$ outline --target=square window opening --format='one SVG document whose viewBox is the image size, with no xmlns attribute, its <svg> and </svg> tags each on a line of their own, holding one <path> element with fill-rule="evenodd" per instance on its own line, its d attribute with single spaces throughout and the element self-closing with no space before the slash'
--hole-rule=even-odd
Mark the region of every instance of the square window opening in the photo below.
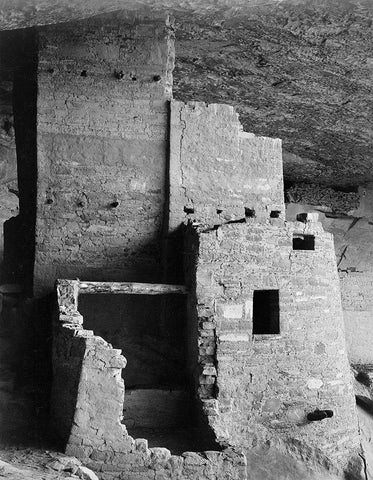
<svg viewBox="0 0 373 480">
<path fill-rule="evenodd" d="M 313 235 L 293 234 L 293 250 L 315 250 L 315 236 Z"/>
<path fill-rule="evenodd" d="M 253 335 L 280 334 L 279 296 L 279 290 L 255 290 L 253 297 Z"/>
</svg>

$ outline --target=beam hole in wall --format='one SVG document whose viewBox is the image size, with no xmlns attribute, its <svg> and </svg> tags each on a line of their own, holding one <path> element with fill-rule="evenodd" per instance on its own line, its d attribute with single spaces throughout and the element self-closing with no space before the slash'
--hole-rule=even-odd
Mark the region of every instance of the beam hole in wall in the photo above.
<svg viewBox="0 0 373 480">
<path fill-rule="evenodd" d="M 239 219 L 231 220 L 225 223 L 230 224 L 245 223 L 246 223 L 246 219 L 245 218 L 241 218 Z"/>
<path fill-rule="evenodd" d="M 270 213 L 270 218 L 279 218 L 281 213 L 281 211 L 279 210 L 272 210 Z"/>
<path fill-rule="evenodd" d="M 255 290 L 253 296 L 253 335 L 277 334 L 280 334 L 279 295 L 279 290 Z"/>
<path fill-rule="evenodd" d="M 250 218 L 254 218 L 255 216 L 255 210 L 250 208 L 245 207 L 245 217 Z"/>
<path fill-rule="evenodd" d="M 219 215 L 224 211 L 221 209 L 216 209 L 216 213 Z"/>
<path fill-rule="evenodd" d="M 184 207 L 184 212 L 187 214 L 193 214 L 194 212 L 194 208 L 189 207 L 185 206 Z"/>
<path fill-rule="evenodd" d="M 313 235 L 297 234 L 293 234 L 293 250 L 315 250 L 315 236 Z"/>
<path fill-rule="evenodd" d="M 87 70 L 82 70 L 80 76 L 83 77 L 87 77 Z"/>
<path fill-rule="evenodd" d="M 115 71 L 114 73 L 114 77 L 118 80 L 122 80 L 124 78 L 124 74 L 123 71 Z"/>
</svg>

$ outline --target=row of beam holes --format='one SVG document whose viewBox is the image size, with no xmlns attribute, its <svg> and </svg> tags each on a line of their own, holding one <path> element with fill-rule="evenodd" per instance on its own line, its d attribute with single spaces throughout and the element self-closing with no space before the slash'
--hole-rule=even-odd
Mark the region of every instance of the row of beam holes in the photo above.
<svg viewBox="0 0 373 480">
<path fill-rule="evenodd" d="M 119 201 L 117 200 L 115 200 L 108 205 L 109 208 L 117 208 L 119 205 Z M 77 207 L 82 208 L 86 206 L 86 204 L 83 200 L 79 200 L 76 204 Z M 50 205 L 54 203 L 54 200 L 51 198 L 47 198 L 46 200 L 46 204 Z"/>
<path fill-rule="evenodd" d="M 115 71 L 114 73 L 114 77 L 118 80 L 122 80 L 125 76 L 124 72 L 122 71 Z M 153 82 L 158 82 L 162 79 L 160 75 L 155 75 L 151 78 Z M 80 74 L 81 77 L 86 77 L 89 75 L 88 74 L 87 70 L 82 70 Z M 137 77 L 134 73 L 130 73 L 130 77 L 132 81 L 137 81 Z M 50 68 L 46 71 L 51 74 L 55 73 L 53 68 Z"/>
<path fill-rule="evenodd" d="M 256 214 L 255 215 L 255 210 L 250 208 L 245 207 L 245 217 L 248 218 L 255 218 Z M 281 213 L 282 212 L 278 210 L 274 210 L 270 212 L 270 218 L 279 218 Z M 195 213 L 194 208 L 190 207 L 184 206 L 184 212 L 187 214 L 193 214 Z M 216 209 L 216 212 L 219 216 L 224 211 L 221 209 Z M 242 221 L 242 220 L 243 219 L 239 220 Z"/>
<path fill-rule="evenodd" d="M 315 235 L 294 234 L 292 244 L 293 250 L 315 250 Z M 255 218 L 255 210 L 245 207 L 245 218 Z M 279 218 L 282 211 L 276 210 L 270 211 L 270 218 Z M 187 215 L 194 214 L 194 208 L 184 206 L 184 211 Z M 246 219 L 241 219 L 237 220 L 228 221 L 227 223 L 244 223 Z M 220 209 L 217 209 L 216 212 L 219 215 L 224 211 Z M 214 228 L 218 228 L 220 226 L 215 224 Z"/>
</svg>

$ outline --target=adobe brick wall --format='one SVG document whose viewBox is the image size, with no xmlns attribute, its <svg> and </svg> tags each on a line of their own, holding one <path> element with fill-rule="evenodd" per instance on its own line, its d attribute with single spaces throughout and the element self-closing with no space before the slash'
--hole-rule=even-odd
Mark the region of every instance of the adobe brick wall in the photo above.
<svg viewBox="0 0 373 480">
<path fill-rule="evenodd" d="M 168 100 L 171 95 L 174 54 L 173 43 L 173 30 L 168 20 L 130 20 L 122 13 L 116 13 L 74 23 L 42 28 L 39 33 L 38 98 L 37 110 L 38 152 L 38 175 L 35 277 L 35 293 L 41 295 L 50 292 L 56 278 L 79 278 L 93 280 L 106 280 L 159 281 L 161 237 L 164 207 L 168 126 Z"/>
<path fill-rule="evenodd" d="M 196 294 L 190 306 L 199 323 L 198 330 L 199 341 L 197 381 L 200 397 L 205 405 L 205 411 L 219 441 L 250 448 L 270 442 L 273 447 L 283 442 L 300 457 L 309 450 L 308 459 L 328 463 L 343 470 L 359 450 L 358 430 L 352 379 L 347 356 L 338 277 L 332 235 L 324 232 L 319 222 L 284 223 L 280 218 L 261 222 L 250 218 L 247 224 L 225 224 L 216 229 L 191 233 L 188 244 L 189 263 L 195 263 L 195 270 L 190 269 L 188 282 L 191 289 L 196 288 Z M 280 298 L 280 335 L 252 335 L 253 291 L 257 289 L 278 289 Z M 292 236 L 294 232 L 315 235 L 315 250 L 292 250 Z M 334 414 L 333 418 L 313 423 L 307 421 L 306 414 L 317 409 L 332 409 Z"/>
</svg>

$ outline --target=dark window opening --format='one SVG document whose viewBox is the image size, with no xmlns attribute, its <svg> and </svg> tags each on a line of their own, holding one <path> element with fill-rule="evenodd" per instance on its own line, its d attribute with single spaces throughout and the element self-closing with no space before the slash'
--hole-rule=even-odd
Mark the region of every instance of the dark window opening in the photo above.
<svg viewBox="0 0 373 480">
<path fill-rule="evenodd" d="M 216 211 L 217 214 L 221 214 L 223 211 L 224 210 L 218 209 Z"/>
<path fill-rule="evenodd" d="M 315 250 L 315 236 L 313 235 L 293 234 L 293 250 Z"/>
<path fill-rule="evenodd" d="M 255 290 L 253 297 L 253 334 L 280 334 L 279 304 L 279 290 Z"/>
<path fill-rule="evenodd" d="M 255 210 L 250 208 L 245 207 L 245 217 L 247 217 L 251 218 L 255 217 Z"/>
<path fill-rule="evenodd" d="M 270 212 L 270 218 L 279 218 L 281 213 L 282 212 L 278 210 L 274 210 Z"/>
</svg>

